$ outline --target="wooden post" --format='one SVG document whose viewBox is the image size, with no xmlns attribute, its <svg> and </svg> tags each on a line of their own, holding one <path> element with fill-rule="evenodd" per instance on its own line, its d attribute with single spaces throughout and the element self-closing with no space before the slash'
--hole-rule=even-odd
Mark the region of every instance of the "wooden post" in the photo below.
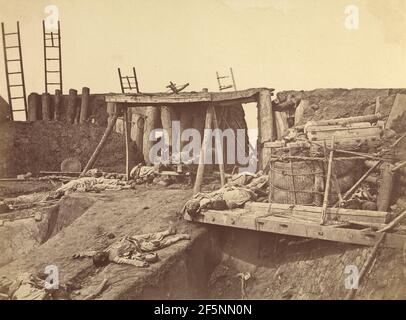
<svg viewBox="0 0 406 320">
<path fill-rule="evenodd" d="M 28 97 L 28 118 L 27 120 L 31 122 L 39 120 L 42 116 L 41 105 L 40 98 L 39 94 L 35 93 L 31 93 Z"/>
<path fill-rule="evenodd" d="M 259 165 L 259 169 L 263 169 L 266 165 L 267 159 L 271 156 L 265 153 L 266 148 L 263 148 L 264 143 L 269 142 L 273 142 L 275 139 L 275 131 L 274 114 L 271 99 L 271 92 L 268 90 L 263 90 L 259 92 L 258 105 L 258 143 Z"/>
<path fill-rule="evenodd" d="M 149 136 L 152 131 L 157 128 L 157 124 L 159 117 L 159 107 L 151 106 L 147 107 L 146 108 L 146 117 L 144 125 L 143 146 L 143 151 L 144 159 L 146 164 L 151 164 L 151 162 L 149 158 L 149 153 L 152 147 L 155 143 L 155 141 L 152 141 Z"/>
<path fill-rule="evenodd" d="M 142 153 L 143 151 L 143 144 L 144 126 L 145 118 L 142 114 L 132 113 L 132 119 L 131 136 L 131 140 L 134 141 L 137 147 L 138 151 Z M 137 110 L 139 109 L 138 107 Z"/>
<path fill-rule="evenodd" d="M 224 166 L 224 157 L 222 145 L 222 140 L 221 142 L 222 136 L 218 134 L 220 133 L 217 131 L 216 132 L 215 140 L 216 144 L 216 153 L 219 164 L 220 178 L 222 188 L 226 183 L 225 173 Z M 212 104 L 208 107 L 212 109 L 211 111 L 213 116 L 213 125 L 214 129 L 219 129 L 219 127 L 216 114 L 215 108 Z"/>
<path fill-rule="evenodd" d="M 160 106 L 160 111 L 162 127 L 168 134 L 168 141 L 165 141 L 168 145 L 170 149 L 172 145 L 172 130 L 173 112 L 174 112 L 172 107 L 162 106 L 161 108 Z"/>
<path fill-rule="evenodd" d="M 58 121 L 61 120 L 62 112 L 62 92 L 60 89 L 56 89 L 55 91 L 54 100 L 54 120 Z"/>
<path fill-rule="evenodd" d="M 381 110 L 380 105 L 380 97 L 376 97 L 376 99 L 375 112 L 373 113 L 378 114 L 380 113 L 380 108 Z"/>
<path fill-rule="evenodd" d="M 83 87 L 82 90 L 81 103 L 80 114 L 80 118 L 79 122 L 82 124 L 85 123 L 88 117 L 88 113 L 90 97 L 90 89 L 86 87 Z"/>
<path fill-rule="evenodd" d="M 394 174 L 392 171 L 393 165 L 389 163 L 385 163 L 381 165 L 381 167 L 382 179 L 379 187 L 377 199 L 377 206 L 379 211 L 388 211 L 388 209 L 391 203 L 391 199 L 394 183 Z"/>
<path fill-rule="evenodd" d="M 67 122 L 73 124 L 76 116 L 77 100 L 77 90 L 73 89 L 70 89 L 69 92 L 67 110 Z"/>
<path fill-rule="evenodd" d="M 49 93 L 43 93 L 42 96 L 42 119 L 47 121 L 51 120 L 52 116 L 51 111 L 51 97 Z"/>
<path fill-rule="evenodd" d="M 193 194 L 195 195 L 195 194 L 199 193 L 201 189 L 201 185 L 203 181 L 205 162 L 205 157 L 206 149 L 211 140 L 211 137 L 210 130 L 205 130 L 205 132 L 202 145 L 200 152 L 199 163 L 196 175 L 196 177 Z M 213 115 L 213 109 L 209 107 L 207 107 L 205 123 L 205 129 L 211 129 L 212 127 Z"/>
<path fill-rule="evenodd" d="M 115 103 L 109 103 L 107 104 L 107 108 L 109 115 L 108 124 L 102 137 L 99 143 L 94 151 L 92 155 L 82 172 L 82 176 L 89 170 L 92 168 L 97 159 L 100 154 L 106 143 L 108 138 L 112 132 L 115 126 L 120 111 L 118 107 Z"/>
<path fill-rule="evenodd" d="M 323 203 L 321 218 L 321 222 L 322 226 L 326 221 L 327 215 L 328 197 L 329 199 L 330 188 L 331 182 L 332 168 L 334 153 L 334 136 L 332 136 L 331 144 L 331 148 L 329 156 L 328 167 L 327 172 L 327 176 L 325 188 Z"/>
<path fill-rule="evenodd" d="M 131 165 L 130 162 L 130 132 L 129 119 L 128 112 L 129 114 L 129 110 L 126 106 L 123 111 L 124 117 L 124 131 L 126 150 L 126 176 L 127 182 L 130 178 Z"/>
<path fill-rule="evenodd" d="M 179 107 L 180 113 L 180 133 L 182 136 L 183 131 L 192 127 L 193 120 L 193 116 L 190 110 L 189 106 L 183 106 L 183 105 Z M 188 141 L 180 141 L 181 148 L 181 152 L 184 147 L 184 146 L 188 144 Z"/>
</svg>

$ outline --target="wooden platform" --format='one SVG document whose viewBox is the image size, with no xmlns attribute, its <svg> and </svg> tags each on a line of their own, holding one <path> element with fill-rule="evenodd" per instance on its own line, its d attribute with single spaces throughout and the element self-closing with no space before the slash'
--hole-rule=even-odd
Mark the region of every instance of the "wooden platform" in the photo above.
<svg viewBox="0 0 406 320">
<path fill-rule="evenodd" d="M 316 222 L 298 218 L 293 216 L 277 216 L 273 213 L 268 214 L 260 211 L 254 212 L 250 209 L 235 209 L 222 211 L 210 210 L 202 212 L 202 214 L 192 218 L 186 213 L 185 218 L 186 220 L 209 224 L 266 232 L 317 239 L 333 241 L 356 244 L 368 246 L 374 246 L 377 240 L 381 234 L 368 228 L 360 229 L 350 228 L 348 223 L 339 221 L 332 222 L 328 225 L 323 226 Z M 391 248 L 403 248 L 406 243 L 406 235 L 388 232 L 382 245 Z"/>
<path fill-rule="evenodd" d="M 262 88 L 252 88 L 250 89 L 237 91 L 223 92 L 181 92 L 176 94 L 170 93 L 150 93 L 128 94 L 110 94 L 105 97 L 106 102 L 115 103 L 133 104 L 137 106 L 158 106 L 176 104 L 210 103 L 211 102 L 219 106 L 235 105 L 237 103 L 242 103 L 257 102 L 259 92 L 265 90 L 274 91 L 274 89 Z"/>
</svg>

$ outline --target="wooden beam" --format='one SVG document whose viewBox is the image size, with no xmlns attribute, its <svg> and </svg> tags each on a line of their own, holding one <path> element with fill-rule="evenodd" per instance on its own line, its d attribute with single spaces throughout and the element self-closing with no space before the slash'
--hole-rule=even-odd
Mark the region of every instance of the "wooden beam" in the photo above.
<svg viewBox="0 0 406 320">
<path fill-rule="evenodd" d="M 329 199 L 331 182 L 332 169 L 334 153 L 333 148 L 334 150 L 334 136 L 332 136 L 331 145 L 331 149 L 329 155 L 326 183 L 323 202 L 321 217 L 321 224 L 325 224 L 327 218 L 326 214 L 327 210 L 327 207 L 329 203 Z"/>
<path fill-rule="evenodd" d="M 221 142 L 222 137 L 219 132 L 220 131 L 216 131 L 215 139 L 216 147 L 216 153 L 219 164 L 219 168 L 221 185 L 223 187 L 226 183 L 225 173 L 224 164 L 224 156 L 223 152 L 222 141 Z M 211 111 L 213 116 L 213 123 L 214 129 L 220 129 L 219 126 L 217 119 L 215 108 L 212 104 L 208 107 L 212 109 Z"/>
<path fill-rule="evenodd" d="M 159 106 L 163 105 L 185 103 L 189 104 L 205 102 L 222 103 L 226 105 L 231 102 L 234 104 L 237 102 L 243 103 L 256 102 L 260 91 L 265 89 L 272 92 L 275 89 L 257 88 L 244 90 L 225 92 L 207 92 L 203 91 L 199 92 L 181 92 L 177 94 L 163 93 L 151 93 L 129 94 L 113 94 L 105 96 L 106 102 L 125 103 L 135 104 L 130 107 L 141 106 Z"/>
<path fill-rule="evenodd" d="M 110 136 L 114 128 L 118 118 L 118 110 L 115 110 L 115 112 L 111 114 L 108 120 L 108 124 L 102 137 L 99 143 L 94 151 L 92 155 L 82 172 L 83 176 L 87 171 L 91 169 L 96 161 L 102 150 L 106 144 L 109 136 Z M 117 109 L 117 106 L 113 105 L 110 105 L 111 110 L 112 109 Z"/>
<path fill-rule="evenodd" d="M 204 223 L 266 232 L 317 239 L 347 243 L 357 244 L 367 246 L 374 246 L 381 234 L 373 231 L 365 231 L 343 228 L 337 228 L 329 226 L 323 226 L 317 223 L 307 223 L 279 217 L 250 214 L 244 214 L 242 210 L 233 210 L 221 211 L 209 210 L 198 216 L 191 218 L 185 214 L 185 219 L 192 221 Z M 382 245 L 385 247 L 402 249 L 406 242 L 406 235 L 387 233 Z"/>
<path fill-rule="evenodd" d="M 196 177 L 193 194 L 195 195 L 195 194 L 199 193 L 201 189 L 201 185 L 203 181 L 204 172 L 205 166 L 205 160 L 206 150 L 211 140 L 211 137 L 210 130 L 205 130 L 205 134 L 204 134 L 202 146 L 200 152 L 199 163 L 196 175 Z M 205 129 L 211 129 L 212 127 L 213 115 L 213 108 L 208 107 L 206 113 L 205 125 Z"/>
<path fill-rule="evenodd" d="M 320 221 L 320 215 L 322 211 L 322 207 L 297 205 L 293 206 L 289 204 L 268 203 L 254 202 L 249 202 L 245 204 L 244 210 L 248 214 L 257 214 L 264 215 L 269 214 L 282 215 L 287 217 L 300 218 L 316 222 Z M 371 224 L 386 224 L 389 220 L 389 214 L 385 212 L 365 210 L 360 210 L 328 207 L 326 210 L 327 220 L 345 222 L 358 222 L 370 225 Z"/>
<path fill-rule="evenodd" d="M 129 119 L 128 114 L 129 110 L 126 108 L 123 113 L 124 113 L 124 132 L 126 151 L 126 177 L 127 181 L 130 180 L 130 173 L 131 169 L 130 164 L 130 133 L 131 135 L 130 130 Z"/>
</svg>

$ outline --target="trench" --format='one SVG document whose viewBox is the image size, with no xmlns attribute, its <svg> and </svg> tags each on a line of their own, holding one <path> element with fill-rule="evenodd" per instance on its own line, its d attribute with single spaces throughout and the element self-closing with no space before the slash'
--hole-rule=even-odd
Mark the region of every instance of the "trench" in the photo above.
<svg viewBox="0 0 406 320">
<path fill-rule="evenodd" d="M 106 298 L 123 299 L 282 299 L 343 299 L 348 291 L 345 286 L 347 266 L 355 266 L 361 269 L 372 248 L 348 244 L 273 234 L 248 230 L 214 226 L 207 226 L 183 249 L 176 252 L 164 263 L 143 277 Z M 405 261 L 402 252 L 398 250 L 382 249 L 377 260 L 358 293 L 358 298 L 373 299 L 405 299 L 406 295 L 404 284 L 406 279 Z M 71 224 L 91 207 L 97 199 L 92 197 L 76 197 L 72 195 L 63 198 L 58 204 L 48 209 L 47 218 L 42 221 L 43 225 L 36 237 L 38 246 L 46 242 Z M 21 238 L 10 247 L 20 247 L 14 253 L 22 254 L 30 251 L 24 247 L 24 243 L 30 244 L 29 239 Z M 242 283 L 241 276 L 246 277 Z"/>
<path fill-rule="evenodd" d="M 94 204 L 95 199 L 91 197 L 77 197 L 73 196 L 64 196 L 58 203 L 45 207 L 28 209 L 0 215 L 1 219 L 9 220 L 0 227 L 0 267 L 9 263 L 21 256 L 28 253 L 46 242 L 72 223 L 83 214 Z M 36 220 L 35 215 L 41 217 Z"/>
<path fill-rule="evenodd" d="M 272 299 L 282 300 L 297 299 L 344 299 L 348 291 L 346 284 L 348 277 L 346 266 L 357 266 L 360 270 L 372 248 L 347 244 L 257 232 L 249 230 L 236 229 L 214 226 L 194 241 L 192 245 L 169 266 L 159 274 L 154 276 L 154 280 L 146 285 L 140 293 L 140 289 L 124 293 L 119 298 L 130 299 Z M 374 267 L 368 274 L 358 291 L 357 297 L 365 299 L 405 299 L 405 289 L 402 283 L 405 279 L 406 270 L 400 250 L 383 249 Z M 246 280 L 241 281 L 242 275 L 246 275 Z"/>
</svg>

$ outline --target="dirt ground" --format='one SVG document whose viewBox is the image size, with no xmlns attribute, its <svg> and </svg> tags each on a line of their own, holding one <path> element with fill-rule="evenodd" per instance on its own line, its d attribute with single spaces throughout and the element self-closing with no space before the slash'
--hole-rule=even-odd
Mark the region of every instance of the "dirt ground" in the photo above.
<svg viewBox="0 0 406 320">
<path fill-rule="evenodd" d="M 66 196 L 60 201 L 58 213 L 48 220 L 46 242 L 33 245 L 25 252 L 19 253 L 12 262 L 0 267 L 0 274 L 13 278 L 22 272 L 41 273 L 47 265 L 56 265 L 59 270 L 59 279 L 62 284 L 69 284 L 76 288 L 71 294 L 70 299 L 81 299 L 93 292 L 104 279 L 108 279 L 108 288 L 96 299 L 186 299 L 190 298 L 239 299 L 243 298 L 270 299 L 343 299 L 347 292 L 344 286 L 346 265 L 355 265 L 361 269 L 371 250 L 367 247 L 276 235 L 252 231 L 194 224 L 183 220 L 179 212 L 183 204 L 193 194 L 190 189 L 178 189 L 139 186 L 136 190 L 128 190 L 98 193 L 77 193 Z M 164 230 L 172 222 L 180 232 L 189 233 L 191 240 L 185 240 L 158 251 L 160 260 L 147 268 L 113 264 L 100 268 L 94 268 L 91 259 L 75 260 L 71 256 L 80 251 L 102 249 L 123 236 L 131 234 L 140 234 Z M 406 264 L 401 250 L 384 249 L 380 252 L 372 270 L 367 276 L 357 296 L 363 299 L 406 299 Z M 250 275 L 242 289 L 240 273 Z M 9 247 L 21 245 L 21 237 L 16 237 Z M 8 233 L 7 238 L 13 239 L 12 233 Z"/>
</svg>

